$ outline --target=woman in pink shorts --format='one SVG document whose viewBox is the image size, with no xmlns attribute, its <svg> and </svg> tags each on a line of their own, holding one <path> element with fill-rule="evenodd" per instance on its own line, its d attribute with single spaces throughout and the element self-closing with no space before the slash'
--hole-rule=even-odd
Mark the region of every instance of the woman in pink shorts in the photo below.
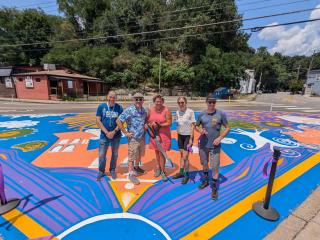
<svg viewBox="0 0 320 240">
<path fill-rule="evenodd" d="M 169 109 L 163 105 L 164 103 L 164 98 L 159 94 L 153 97 L 154 106 L 149 109 L 148 120 L 148 124 L 154 128 L 159 127 L 159 133 L 160 143 L 164 151 L 169 151 L 171 148 L 171 136 L 170 127 L 172 123 L 172 117 L 171 113 Z M 163 181 L 167 181 L 168 179 L 165 173 L 165 158 L 158 148 L 154 140 L 155 139 L 150 138 L 149 143 L 149 148 L 154 150 L 155 152 L 157 164 L 154 177 L 162 176 Z"/>
</svg>

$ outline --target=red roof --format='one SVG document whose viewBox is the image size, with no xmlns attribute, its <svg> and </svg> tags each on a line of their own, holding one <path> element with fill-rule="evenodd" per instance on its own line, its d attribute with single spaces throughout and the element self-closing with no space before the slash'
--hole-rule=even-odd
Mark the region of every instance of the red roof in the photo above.
<svg viewBox="0 0 320 240">
<path fill-rule="evenodd" d="M 44 75 L 62 77 L 75 78 L 86 79 L 97 80 L 101 80 L 98 78 L 92 77 L 84 75 L 83 75 L 76 73 L 69 72 L 68 70 L 53 70 L 49 71 L 41 71 L 25 73 L 15 74 L 13 75 L 18 76 L 31 76 Z"/>
</svg>

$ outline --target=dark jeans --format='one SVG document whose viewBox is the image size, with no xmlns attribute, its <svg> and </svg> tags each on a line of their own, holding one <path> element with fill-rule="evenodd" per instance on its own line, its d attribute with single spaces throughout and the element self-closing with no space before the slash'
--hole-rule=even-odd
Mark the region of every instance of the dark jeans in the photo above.
<svg viewBox="0 0 320 240">
<path fill-rule="evenodd" d="M 115 170 L 117 164 L 118 152 L 121 136 L 117 137 L 112 139 L 100 140 L 99 151 L 99 171 L 103 173 L 105 172 L 106 160 L 106 155 L 109 145 L 111 145 L 112 150 L 112 154 L 109 171 Z"/>
</svg>

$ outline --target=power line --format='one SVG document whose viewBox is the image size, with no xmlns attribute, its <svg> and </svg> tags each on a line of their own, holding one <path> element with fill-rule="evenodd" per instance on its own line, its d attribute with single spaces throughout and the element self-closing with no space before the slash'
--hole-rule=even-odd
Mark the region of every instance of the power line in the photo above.
<svg viewBox="0 0 320 240">
<path fill-rule="evenodd" d="M 266 25 L 253 27 L 243 28 L 232 30 L 219 31 L 207 33 L 190 34 L 184 35 L 174 36 L 159 38 L 149 39 L 132 42 L 134 44 L 138 44 L 140 43 L 159 40 L 159 41 L 166 40 L 171 40 L 181 38 L 197 37 L 198 36 L 216 34 L 227 33 L 241 31 L 246 31 L 257 32 L 262 30 L 266 28 L 272 28 L 281 26 L 285 26 L 297 24 L 319 21 L 320 21 L 320 18 L 316 18 L 314 19 L 310 19 L 298 21 L 282 23 L 270 25 Z M 43 51 L 51 49 L 52 48 L 35 48 L 37 49 L 34 49 L 18 50 L 22 52 L 37 51 Z M 109 43 L 107 44 L 114 45 L 119 45 L 122 43 Z M 59 48 L 55 47 L 55 49 L 65 49 L 63 48 Z"/>
<path fill-rule="evenodd" d="M 284 6 L 299 3 L 308 1 L 312 1 L 310 0 L 300 0 L 293 2 L 289 2 L 277 4 L 269 5 L 256 8 L 246 9 L 241 13 L 239 14 L 243 14 L 247 12 L 252 11 L 259 10 L 272 7 Z M 138 20 L 133 20 L 131 21 L 126 22 L 129 23 L 135 23 L 135 25 L 131 25 L 128 27 L 135 29 L 143 26 L 136 21 Z M 117 27 L 117 25 L 115 24 L 105 24 L 107 25 L 103 25 L 103 27 L 107 27 L 109 28 L 104 28 L 104 33 L 106 33 L 105 31 L 111 30 L 115 30 L 111 28 L 113 27 Z M 197 19 L 197 17 L 193 17 L 195 18 L 186 18 L 175 20 L 171 20 L 170 23 Z M 164 21 L 159 21 L 148 24 L 143 25 L 145 26 L 153 26 L 161 24 Z M 221 8 L 217 9 L 212 9 L 204 11 L 203 11 L 200 13 L 216 11 L 217 10 L 222 9 L 224 8 Z M 84 30 L 93 30 L 93 27 L 88 27 Z M 210 15 L 211 17 L 215 17 L 222 14 L 213 14 L 215 15 Z M 228 5 L 225 7 L 233 7 L 232 5 Z"/>
<path fill-rule="evenodd" d="M 250 11 L 253 11 L 267 8 L 274 7 L 289 5 L 304 2 L 309 1 L 311 0 L 297 0 L 299 1 L 281 3 L 279 4 L 274 4 L 260 7 L 256 8 L 246 9 L 242 10 L 245 11 L 239 14 L 243 14 Z M 115 30 L 111 28 L 113 27 L 117 27 L 117 25 L 115 24 L 110 24 L 106 25 L 102 25 L 105 27 L 106 26 L 110 28 L 104 28 L 104 31 L 98 30 L 101 33 L 108 33 L 105 31 L 111 30 Z M 187 18 L 176 20 L 170 21 L 170 23 L 197 19 L 197 17 L 193 17 L 195 18 Z M 140 25 L 135 21 L 131 21 L 136 23 L 136 25 L 130 26 L 130 29 L 136 29 L 142 27 L 144 27 Z M 157 25 L 162 22 L 155 22 L 153 23 L 144 25 L 145 28 L 145 26 L 150 26 Z M 210 10 L 202 11 L 202 13 L 206 12 L 210 12 L 215 10 L 217 9 L 212 9 Z M 212 15 L 209 16 L 211 17 L 215 17 L 218 15 L 216 14 Z M 89 27 L 91 28 L 86 28 L 86 30 L 90 29 L 93 30 L 93 27 Z M 22 29 L 21 32 L 25 32 Z M 20 31 L 13 31 L 16 32 L 20 32 Z M 32 32 L 37 32 L 35 31 L 31 31 Z M 53 11 L 51 12 L 55 12 L 57 11 Z M 30 32 L 30 31 L 29 29 L 28 32 Z M 45 12 L 48 13 L 48 12 L 49 11 Z"/>
<path fill-rule="evenodd" d="M 24 46 L 28 46 L 45 44 L 60 43 L 67 42 L 84 41 L 97 40 L 110 39 L 129 36 L 143 35 L 148 34 L 156 33 L 169 32 L 189 29 L 201 27 L 206 27 L 219 25 L 237 22 L 254 20 L 268 18 L 278 16 L 283 16 L 293 14 L 320 9 L 320 6 L 319 8 L 315 8 L 299 10 L 295 11 L 286 12 L 275 14 L 255 17 L 249 18 L 241 18 L 230 20 L 225 21 L 208 23 L 202 24 L 185 26 L 181 27 L 177 27 L 166 29 L 162 29 L 150 31 L 146 31 L 133 33 L 129 33 L 121 34 L 106 36 L 99 36 L 86 38 L 74 39 L 55 41 L 36 42 L 34 43 L 10 44 L 0 45 L 0 47 L 9 47 Z"/>
<path fill-rule="evenodd" d="M 175 12 L 179 12 L 192 10 L 196 10 L 200 8 L 216 6 L 220 5 L 223 5 L 224 8 L 205 10 L 207 11 L 202 11 L 202 13 L 206 12 L 210 12 L 225 8 L 226 7 L 233 7 L 237 6 L 233 4 L 229 5 L 224 5 L 222 4 L 224 3 L 217 3 L 215 4 L 207 5 L 190 8 L 181 9 L 170 11 L 166 11 L 165 13 Z M 310 1 L 312 0 L 297 0 L 299 1 L 291 2 L 287 2 L 283 3 L 264 6 L 256 8 L 246 9 L 244 9 L 242 13 L 239 14 L 244 14 L 245 12 L 258 10 L 273 7 L 289 5 L 302 2 Z M 136 20 L 127 21 L 126 24 L 131 23 L 135 23 L 135 25 L 128 26 L 132 29 L 133 28 L 138 29 L 136 28 L 143 27 L 139 24 L 138 20 L 140 19 L 141 20 L 144 16 L 148 16 L 148 14 L 145 15 Z M 272 0 L 266 0 L 262 1 L 256 1 L 247 3 L 242 5 L 237 5 L 239 6 L 250 5 L 263 2 L 274 1 Z M 104 30 L 113 30 L 112 27 L 117 27 L 117 25 L 113 24 L 102 25 L 105 27 L 109 27 L 108 29 L 104 28 Z M 195 19 L 198 17 L 193 17 L 195 18 L 187 18 L 169 21 L 172 22 L 177 22 Z M 155 22 L 148 24 L 143 25 L 145 26 L 151 26 L 158 25 L 163 22 L 161 21 L 157 21 L 159 22 Z M 49 11 L 45 11 L 45 13 L 51 13 L 49 12 L 55 13 L 59 10 L 58 9 L 57 10 Z M 93 27 L 88 27 L 84 30 L 93 30 Z M 213 14 L 215 15 L 209 15 L 213 17 L 218 16 L 218 14 L 217 14 Z M 158 18 L 161 19 L 169 16 L 165 16 Z M 154 15 L 156 14 L 150 14 L 150 16 Z"/>
</svg>

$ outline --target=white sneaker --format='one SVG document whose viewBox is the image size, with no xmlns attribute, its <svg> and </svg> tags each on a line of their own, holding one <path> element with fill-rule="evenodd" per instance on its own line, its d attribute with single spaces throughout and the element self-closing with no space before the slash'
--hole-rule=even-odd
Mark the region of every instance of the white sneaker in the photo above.
<svg viewBox="0 0 320 240">
<path fill-rule="evenodd" d="M 136 185 L 140 184 L 140 180 L 139 182 L 138 178 L 136 178 L 133 174 L 129 174 L 129 180 L 135 185 Z"/>
</svg>

